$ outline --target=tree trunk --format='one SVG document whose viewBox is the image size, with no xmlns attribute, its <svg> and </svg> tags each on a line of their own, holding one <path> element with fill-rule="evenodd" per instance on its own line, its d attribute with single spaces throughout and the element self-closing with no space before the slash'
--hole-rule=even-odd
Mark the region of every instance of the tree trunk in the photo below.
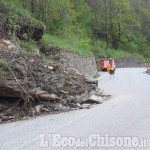
<svg viewBox="0 0 150 150">
<path fill-rule="evenodd" d="M 31 11 L 33 15 L 34 13 L 34 0 L 31 0 Z"/>
<path fill-rule="evenodd" d="M 109 42 L 108 41 L 108 13 L 107 2 L 108 1 L 104 0 L 105 8 L 105 38 L 107 46 L 108 46 Z"/>
</svg>

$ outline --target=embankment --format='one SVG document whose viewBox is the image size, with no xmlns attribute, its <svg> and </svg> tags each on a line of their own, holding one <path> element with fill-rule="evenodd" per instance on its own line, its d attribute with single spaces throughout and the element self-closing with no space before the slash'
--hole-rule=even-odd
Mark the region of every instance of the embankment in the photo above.
<svg viewBox="0 0 150 150">
<path fill-rule="evenodd" d="M 41 53 L 45 54 L 46 56 L 57 61 L 61 63 L 66 67 L 69 68 L 73 68 L 79 71 L 79 73 L 84 74 L 82 75 L 87 75 L 92 77 L 97 74 L 97 68 L 95 58 L 94 56 L 83 55 L 75 53 L 71 51 L 66 51 L 68 50 L 61 49 L 57 47 L 43 47 L 40 49 Z"/>
</svg>

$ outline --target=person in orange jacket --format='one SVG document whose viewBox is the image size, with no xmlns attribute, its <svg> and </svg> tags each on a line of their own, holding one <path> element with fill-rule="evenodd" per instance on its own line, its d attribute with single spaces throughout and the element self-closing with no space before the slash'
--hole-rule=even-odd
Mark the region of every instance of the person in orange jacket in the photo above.
<svg viewBox="0 0 150 150">
<path fill-rule="evenodd" d="M 109 63 L 107 66 L 107 72 L 109 72 L 111 68 L 111 65 Z"/>
</svg>

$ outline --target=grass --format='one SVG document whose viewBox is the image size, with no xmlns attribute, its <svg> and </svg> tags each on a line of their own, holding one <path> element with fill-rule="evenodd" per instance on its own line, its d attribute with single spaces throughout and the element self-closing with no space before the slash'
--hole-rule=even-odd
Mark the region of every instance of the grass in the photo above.
<svg viewBox="0 0 150 150">
<path fill-rule="evenodd" d="M 41 54 L 40 57 L 42 60 L 52 63 L 58 63 L 56 60 L 52 59 L 50 59 L 43 54 Z"/>
<path fill-rule="evenodd" d="M 21 48 L 22 48 L 26 51 L 34 54 L 35 53 L 37 52 L 37 48 L 35 47 L 37 47 L 37 43 L 33 40 L 28 41 L 22 40 L 20 40 L 20 44 Z"/>
<path fill-rule="evenodd" d="M 8 65 L 7 64 L 4 60 L 0 58 L 0 77 L 6 75 L 8 72 Z"/>
<path fill-rule="evenodd" d="M 3 68 L 7 67 L 7 63 L 2 59 L 0 57 L 0 67 L 5 67 Z"/>
<path fill-rule="evenodd" d="M 59 37 L 53 36 L 51 35 L 46 33 L 40 41 L 39 44 L 42 45 L 47 46 L 51 46 L 63 48 L 77 53 L 85 55 L 93 55 L 91 46 L 88 44 L 88 40 L 76 40 L 72 41 L 67 39 L 57 38 Z"/>
</svg>

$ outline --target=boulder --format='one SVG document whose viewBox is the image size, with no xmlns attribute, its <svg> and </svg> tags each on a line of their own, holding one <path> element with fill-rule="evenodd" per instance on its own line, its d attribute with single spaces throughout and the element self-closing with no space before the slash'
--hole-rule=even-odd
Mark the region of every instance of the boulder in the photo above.
<svg viewBox="0 0 150 150">
<path fill-rule="evenodd" d="M 103 103 L 103 98 L 99 96 L 93 95 L 91 95 L 88 100 L 84 101 L 84 103 L 88 103 L 91 104 L 96 103 L 94 104 L 99 104 Z"/>
<path fill-rule="evenodd" d="M 58 100 L 58 98 L 56 94 L 50 94 L 46 93 L 48 94 L 43 94 L 39 95 L 39 98 L 43 100 L 50 101 Z"/>
</svg>

